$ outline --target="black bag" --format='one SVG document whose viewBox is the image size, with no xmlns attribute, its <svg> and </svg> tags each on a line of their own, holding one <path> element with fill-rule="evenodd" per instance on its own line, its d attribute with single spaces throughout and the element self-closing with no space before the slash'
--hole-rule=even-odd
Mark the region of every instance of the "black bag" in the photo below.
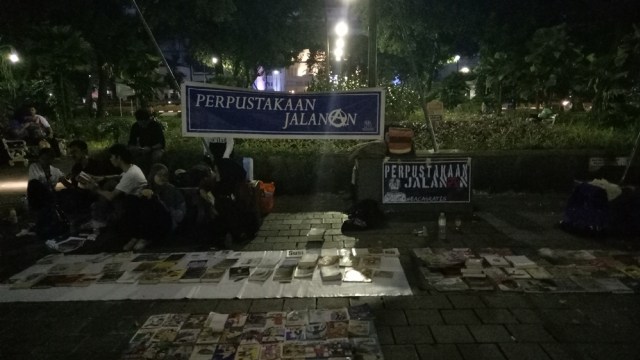
<svg viewBox="0 0 640 360">
<path fill-rule="evenodd" d="M 352 206 L 347 212 L 348 218 L 342 225 L 342 231 L 354 231 L 370 229 L 380 226 L 384 223 L 384 214 L 375 200 L 365 199 Z"/>
<path fill-rule="evenodd" d="M 581 235 L 592 236 L 602 236 L 609 230 L 611 219 L 610 209 L 606 191 L 600 187 L 586 183 L 580 183 L 575 188 L 569 199 L 560 225 L 566 231 Z"/>
</svg>

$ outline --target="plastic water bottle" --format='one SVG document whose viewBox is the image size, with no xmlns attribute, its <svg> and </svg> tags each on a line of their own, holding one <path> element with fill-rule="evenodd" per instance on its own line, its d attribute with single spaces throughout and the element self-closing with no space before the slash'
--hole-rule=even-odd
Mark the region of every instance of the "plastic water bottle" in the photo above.
<svg viewBox="0 0 640 360">
<path fill-rule="evenodd" d="M 8 218 L 9 222 L 13 224 L 17 224 L 18 222 L 17 213 L 15 209 L 10 209 Z"/>
<path fill-rule="evenodd" d="M 441 212 L 438 218 L 438 234 L 439 240 L 445 240 L 446 238 L 446 224 L 447 222 L 446 217 L 444 212 Z"/>
</svg>

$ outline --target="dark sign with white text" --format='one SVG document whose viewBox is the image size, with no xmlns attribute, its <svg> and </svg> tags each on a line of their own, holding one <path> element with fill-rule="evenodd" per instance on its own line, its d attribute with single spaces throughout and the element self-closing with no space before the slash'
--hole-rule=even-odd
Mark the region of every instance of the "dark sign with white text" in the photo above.
<svg viewBox="0 0 640 360">
<path fill-rule="evenodd" d="M 467 203 L 471 201 L 470 180 L 471 161 L 469 157 L 462 159 L 434 159 L 403 161 L 399 160 L 388 160 L 383 162 L 383 191 L 382 202 L 386 204 L 401 203 Z"/>
<path fill-rule="evenodd" d="M 380 88 L 326 93 L 296 93 L 261 91 L 187 82 L 182 87 L 183 136 L 226 136 L 242 138 L 265 138 L 338 139 L 382 139 L 384 126 L 384 91 Z"/>
</svg>

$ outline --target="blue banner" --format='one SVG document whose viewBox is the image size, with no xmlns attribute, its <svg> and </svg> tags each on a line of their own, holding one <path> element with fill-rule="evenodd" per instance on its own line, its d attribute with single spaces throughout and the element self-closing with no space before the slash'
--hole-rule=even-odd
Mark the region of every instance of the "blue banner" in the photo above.
<svg viewBox="0 0 640 360">
<path fill-rule="evenodd" d="M 325 93 L 307 93 L 297 94 L 259 91 L 188 82 L 182 85 L 182 104 L 183 136 L 227 136 L 241 138 L 263 138 L 342 139 L 382 139 L 384 130 L 384 92 L 381 88 L 352 91 Z"/>
<path fill-rule="evenodd" d="M 410 160 L 388 159 L 383 162 L 383 192 L 382 196 L 384 204 L 433 203 L 471 203 L 471 158 L 451 159 L 434 159 L 428 158 L 421 160 Z"/>
</svg>

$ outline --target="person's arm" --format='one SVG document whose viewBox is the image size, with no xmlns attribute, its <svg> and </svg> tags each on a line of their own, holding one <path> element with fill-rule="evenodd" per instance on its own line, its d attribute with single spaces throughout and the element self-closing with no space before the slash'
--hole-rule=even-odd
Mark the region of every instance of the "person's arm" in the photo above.
<svg viewBox="0 0 640 360">
<path fill-rule="evenodd" d="M 226 140 L 226 145 L 225 150 L 223 154 L 223 158 L 229 158 L 232 152 L 233 152 L 234 144 L 234 139 L 231 137 L 227 137 Z"/>
<path fill-rule="evenodd" d="M 95 191 L 101 196 L 105 198 L 110 201 L 111 201 L 116 197 L 123 193 L 123 192 L 117 189 L 116 189 L 112 191 L 100 190 L 99 189 Z"/>
<path fill-rule="evenodd" d="M 134 123 L 131 128 L 130 131 L 129 139 L 128 144 L 129 147 L 139 147 L 138 142 L 138 136 L 139 138 L 138 132 L 138 128 L 137 123 Z"/>
<path fill-rule="evenodd" d="M 156 121 L 155 124 L 153 131 L 155 132 L 154 137 L 157 141 L 158 142 L 149 148 L 152 150 L 165 149 L 165 139 L 161 123 Z"/>
</svg>

